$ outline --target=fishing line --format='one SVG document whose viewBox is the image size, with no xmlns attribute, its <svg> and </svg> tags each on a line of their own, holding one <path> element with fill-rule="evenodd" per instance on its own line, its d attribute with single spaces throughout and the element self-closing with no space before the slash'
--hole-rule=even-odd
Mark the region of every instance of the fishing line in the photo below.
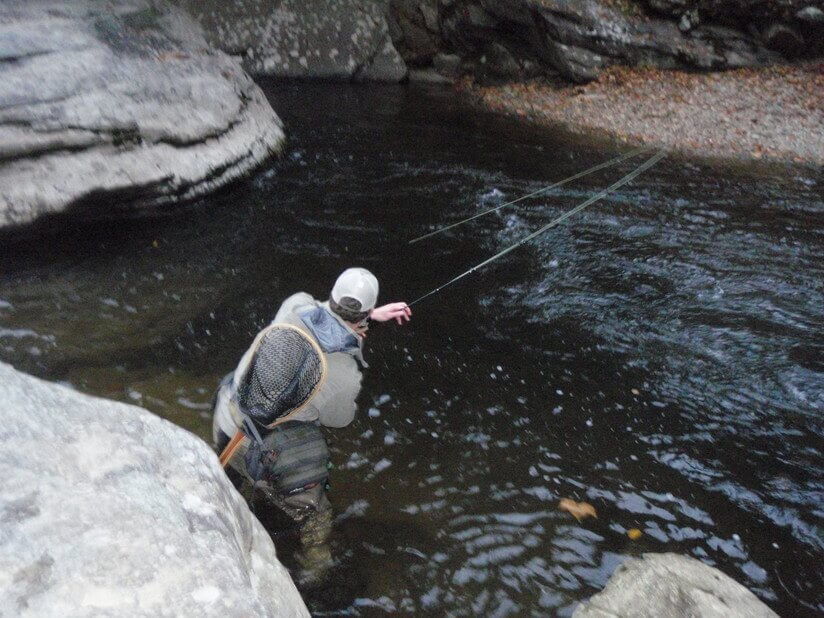
<svg viewBox="0 0 824 618">
<path fill-rule="evenodd" d="M 643 147 L 634 150 L 624 155 L 614 158 L 550 185 L 518 198 L 474 215 L 454 223 L 440 228 L 410 240 L 407 244 L 413 244 L 419 241 L 436 235 L 490 213 L 495 212 L 505 207 L 563 185 L 567 183 L 605 168 L 610 167 L 644 152 L 648 152 L 652 149 L 648 147 Z"/>
<path fill-rule="evenodd" d="M 605 189 L 540 228 L 522 239 L 443 284 L 409 303 L 410 307 L 428 297 L 433 295 L 468 275 L 514 250 L 570 217 L 630 181 L 655 164 L 665 156 L 665 152 L 661 150 L 634 170 Z"/>
</svg>

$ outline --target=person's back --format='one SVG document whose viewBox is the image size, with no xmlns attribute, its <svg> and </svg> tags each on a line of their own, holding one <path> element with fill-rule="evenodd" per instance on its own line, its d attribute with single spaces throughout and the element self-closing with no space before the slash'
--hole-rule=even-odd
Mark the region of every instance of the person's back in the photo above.
<svg viewBox="0 0 824 618">
<path fill-rule="evenodd" d="M 260 488 L 277 507 L 302 524 L 302 540 L 305 551 L 324 542 L 331 522 L 331 507 L 325 495 L 326 477 L 322 474 L 328 462 L 328 449 L 318 426 L 344 427 L 353 420 L 362 380 L 362 368 L 366 366 L 362 351 L 368 317 L 380 322 L 395 319 L 399 324 L 409 320 L 411 313 L 405 303 L 392 303 L 376 308 L 378 284 L 373 275 L 364 269 L 345 270 L 335 283 L 329 301 L 321 302 L 304 292 L 293 294 L 282 303 L 269 329 L 283 325 L 299 329 L 323 354 L 324 373 L 317 387 L 303 404 L 283 417 L 285 421 L 261 428 L 260 440 L 249 452 L 248 443 L 238 449 L 229 464 L 254 485 Z M 234 373 L 222 380 L 216 399 L 213 429 L 216 448 L 222 452 L 233 436 L 243 431 L 244 416 L 265 397 L 250 398 L 243 386 L 251 380 L 258 384 L 258 390 L 275 381 L 283 384 L 283 376 L 271 376 L 273 366 L 289 367 L 279 361 L 276 338 L 263 330 L 244 355 Z"/>
<path fill-rule="evenodd" d="M 301 329 L 317 341 L 326 354 L 327 364 L 327 374 L 323 385 L 304 410 L 298 413 L 296 420 L 314 421 L 318 419 L 323 426 L 335 428 L 344 427 L 353 421 L 356 410 L 356 399 L 360 391 L 362 379 L 361 367 L 366 365 L 362 353 L 362 338 L 340 317 L 331 310 L 328 302 L 321 303 L 304 291 L 291 296 L 284 301 L 275 317 L 274 322 L 291 324 Z"/>
</svg>

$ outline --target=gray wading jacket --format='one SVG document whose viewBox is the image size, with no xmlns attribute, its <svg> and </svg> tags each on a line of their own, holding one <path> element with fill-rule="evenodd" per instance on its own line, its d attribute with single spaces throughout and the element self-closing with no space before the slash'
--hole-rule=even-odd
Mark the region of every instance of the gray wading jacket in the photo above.
<svg viewBox="0 0 824 618">
<path fill-rule="evenodd" d="M 329 427 L 344 427 L 353 420 L 356 410 L 356 399 L 360 391 L 362 379 L 361 366 L 366 367 L 362 354 L 362 339 L 338 316 L 329 309 L 328 302 L 321 303 L 308 294 L 301 292 L 291 296 L 283 302 L 272 323 L 291 324 L 316 340 L 325 353 L 327 361 L 327 376 L 319 390 L 305 407 L 289 419 L 307 422 L 319 421 L 323 425 Z M 241 419 L 236 417 L 228 403 L 235 389 L 242 379 L 245 368 L 242 360 L 235 372 L 233 380 L 225 382 L 219 389 L 213 423 L 213 436 L 216 442 L 218 429 L 231 438 L 240 427 Z M 243 458 L 235 456 L 233 463 Z M 246 453 L 244 448 L 238 454 Z"/>
</svg>

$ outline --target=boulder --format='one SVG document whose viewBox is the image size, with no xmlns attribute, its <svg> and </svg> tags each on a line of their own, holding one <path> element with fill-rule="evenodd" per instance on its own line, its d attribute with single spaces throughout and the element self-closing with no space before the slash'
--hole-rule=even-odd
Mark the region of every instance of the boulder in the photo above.
<svg viewBox="0 0 824 618">
<path fill-rule="evenodd" d="M 483 0 L 459 0 L 441 10 L 442 33 L 448 46 L 456 49 L 466 58 L 480 56 L 496 42 L 512 51 L 514 59 L 521 66 L 539 58 L 546 68 L 557 72 L 574 82 L 585 82 L 597 78 L 603 68 L 611 64 L 648 65 L 670 68 L 718 69 L 758 65 L 774 58 L 757 40 L 737 30 L 721 28 L 711 36 L 694 31 L 699 22 L 696 11 L 681 14 L 687 21 L 679 26 L 679 21 L 645 15 L 638 9 L 618 10 L 613 3 L 600 0 L 583 0 L 573 3 L 562 0 L 508 0 L 499 4 Z M 656 4 L 658 10 L 677 10 L 674 4 Z"/>
<path fill-rule="evenodd" d="M 788 21 L 804 7 L 817 4 L 820 9 L 823 3 L 819 0 L 751 0 L 642 0 L 653 12 L 676 18 L 687 12 L 699 12 L 703 18 L 722 24 L 735 25 L 742 28 L 748 23 L 757 23 L 765 25 L 779 21 Z"/>
<path fill-rule="evenodd" d="M 669 16 L 677 17 L 696 6 L 695 0 L 645 0 L 647 6 L 654 12 Z"/>
<path fill-rule="evenodd" d="M 520 64 L 510 50 L 503 45 L 497 42 L 492 42 L 487 46 L 484 54 L 481 59 L 484 76 L 488 80 L 508 80 L 517 79 L 524 76 Z"/>
<path fill-rule="evenodd" d="M 3 482 L 0 522 L 0 615 L 25 617 L 206 616 L 309 616 L 306 608 L 285 567 L 278 561 L 271 539 L 226 477 L 211 449 L 197 437 L 138 407 L 96 398 L 22 374 L 0 362 L 0 472 Z"/>
<path fill-rule="evenodd" d="M 435 71 L 444 76 L 453 79 L 455 79 L 460 76 L 462 61 L 460 57 L 456 54 L 445 54 L 441 53 L 434 56 L 432 60 L 433 67 Z"/>
<path fill-rule="evenodd" d="M 480 5 L 484 11 L 498 20 L 528 27 L 533 26 L 533 16 L 530 4 L 521 0 L 479 0 Z"/>
<path fill-rule="evenodd" d="M 547 38 L 544 56 L 559 73 L 571 81 L 578 83 L 585 83 L 596 79 L 605 63 L 603 57 L 590 51 L 586 48 L 563 44 Z"/>
<path fill-rule="evenodd" d="M 224 0 L 174 0 L 193 15 L 203 27 L 211 44 L 229 53 L 242 56 L 245 69 L 256 75 L 308 78 L 332 78 L 358 81 L 367 80 L 398 82 L 406 77 L 407 71 L 405 63 L 394 47 L 386 17 L 386 8 L 380 3 L 368 0 L 242 0 L 228 2 Z"/>
<path fill-rule="evenodd" d="M 793 26 L 796 35 L 803 38 L 806 45 L 802 48 L 797 47 L 797 41 L 792 39 L 790 44 L 793 52 L 801 56 L 820 56 L 824 54 L 824 9 L 824 0 L 817 6 L 807 6 L 797 11 L 793 16 L 795 20 Z"/>
<path fill-rule="evenodd" d="M 796 12 L 795 17 L 799 20 L 811 24 L 824 25 L 824 10 L 814 6 L 808 6 Z"/>
<path fill-rule="evenodd" d="M 799 33 L 789 26 L 782 24 L 773 24 L 766 28 L 762 36 L 767 47 L 776 51 L 789 58 L 794 58 L 802 55 L 805 48 L 805 43 L 803 38 Z"/>
<path fill-rule="evenodd" d="M 75 207 L 86 216 L 108 217 L 149 210 L 205 194 L 246 174 L 281 148 L 284 138 L 281 123 L 265 97 L 234 59 L 209 47 L 196 23 L 180 10 L 159 0 L 116 0 L 108 3 L 94 0 L 5 0 L 0 7 L 0 226 L 26 224 L 43 215 Z"/>
<path fill-rule="evenodd" d="M 805 0 L 653 0 L 617 3 L 610 0 L 452 0 L 438 3 L 438 32 L 441 42 L 432 41 L 428 30 L 425 50 L 419 47 L 410 60 L 418 64 L 433 61 L 437 47 L 448 53 L 458 53 L 468 66 L 475 66 L 481 79 L 489 77 L 521 78 L 536 74 L 531 68 L 539 62 L 545 73 L 559 73 L 571 81 L 584 82 L 596 79 L 603 68 L 613 64 L 667 68 L 718 70 L 759 66 L 782 61 L 779 52 L 787 56 L 814 55 L 818 46 L 809 43 L 821 38 L 817 33 L 817 8 Z M 393 6 L 419 7 L 425 0 L 392 0 Z M 427 21 L 419 14 L 415 26 L 423 32 Z M 412 38 L 399 29 L 397 34 L 405 44 Z M 398 45 L 403 54 L 410 53 L 408 45 Z M 798 28 L 783 24 L 782 20 L 799 24 Z M 767 27 L 765 37 L 759 33 Z"/>
<path fill-rule="evenodd" d="M 740 27 L 747 23 L 756 23 L 763 26 L 778 22 L 786 22 L 792 18 L 793 14 L 803 7 L 809 5 L 824 6 L 823 0 L 758 0 L 690 0 L 692 4 L 700 11 L 703 16 L 710 20 L 730 25 L 736 25 Z"/>
<path fill-rule="evenodd" d="M 778 618 L 776 614 L 747 589 L 720 571 L 693 558 L 672 553 L 654 554 L 648 553 L 639 558 L 629 558 L 613 573 L 604 589 L 576 608 L 572 618 L 654 618 L 684 616 L 707 618 Z"/>
<path fill-rule="evenodd" d="M 682 32 L 676 21 L 650 17 L 641 13 L 619 11 L 609 3 L 598 0 L 584 0 L 576 5 L 576 10 L 565 9 L 565 4 L 557 0 L 540 0 L 542 28 L 550 39 L 562 44 L 587 50 L 603 58 L 603 66 L 616 63 L 690 69 L 729 69 L 725 61 L 727 51 L 734 50 L 738 55 L 735 62 L 755 67 L 768 58 L 768 54 L 756 40 L 739 31 L 721 28 L 712 36 L 698 35 L 694 29 L 699 20 L 690 18 L 689 31 Z M 593 72 L 597 74 L 597 64 L 590 62 Z"/>
<path fill-rule="evenodd" d="M 389 14 L 390 32 L 395 45 L 405 61 L 414 66 L 419 66 L 428 64 L 440 50 L 440 27 L 438 21 L 438 9 L 437 0 L 389 0 Z"/>
</svg>

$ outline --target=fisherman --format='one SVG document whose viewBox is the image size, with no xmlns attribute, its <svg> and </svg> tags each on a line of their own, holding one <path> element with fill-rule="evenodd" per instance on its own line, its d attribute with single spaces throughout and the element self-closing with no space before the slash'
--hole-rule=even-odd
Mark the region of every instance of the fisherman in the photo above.
<svg viewBox="0 0 824 618">
<path fill-rule="evenodd" d="M 354 419 L 363 370 L 367 365 L 363 357 L 363 342 L 371 321 L 404 323 L 411 319 L 411 309 L 402 301 L 376 307 L 379 289 L 377 278 L 365 268 L 348 268 L 337 278 L 328 301 L 321 302 L 304 292 L 295 293 L 284 301 L 271 324 L 259 334 L 234 371 L 222 381 L 216 397 L 213 424 L 215 446 L 236 472 L 266 495 L 267 499 L 299 525 L 303 553 L 299 558 L 310 574 L 332 561 L 326 542 L 331 530 L 331 506 L 326 495 L 329 459 L 329 450 L 318 425 L 335 428 L 347 426 Z M 287 413 L 267 426 L 249 419 L 273 418 L 274 410 Z M 253 437 L 227 457 L 227 452 L 233 449 L 233 437 L 243 437 Z"/>
</svg>

